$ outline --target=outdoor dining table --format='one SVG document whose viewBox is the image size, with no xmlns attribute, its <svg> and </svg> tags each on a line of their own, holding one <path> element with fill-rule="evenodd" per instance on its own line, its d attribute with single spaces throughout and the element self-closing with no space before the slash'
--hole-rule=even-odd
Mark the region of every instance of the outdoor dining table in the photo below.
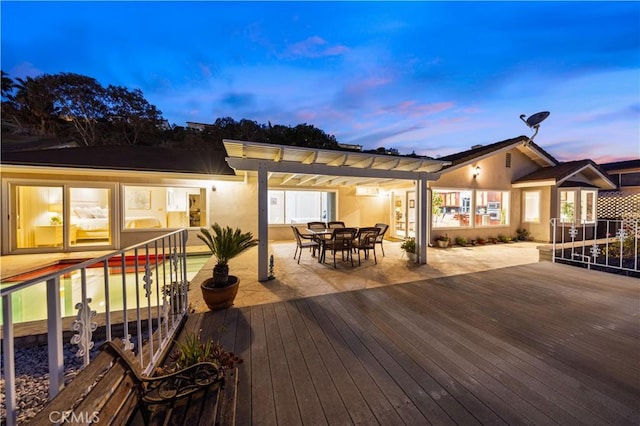
<svg viewBox="0 0 640 426">
<path fill-rule="evenodd" d="M 317 259 L 320 264 L 324 260 L 325 242 L 331 238 L 334 228 L 306 228 L 307 232 L 315 237 L 319 244 L 318 255 Z"/>
<path fill-rule="evenodd" d="M 313 229 L 311 228 L 307 228 L 308 232 L 316 237 L 316 241 L 318 241 L 319 245 L 318 262 L 320 263 L 324 262 L 326 250 L 326 242 L 331 240 L 334 231 L 342 229 L 343 228 L 317 228 Z M 360 229 L 357 227 L 349 227 L 357 230 Z"/>
</svg>

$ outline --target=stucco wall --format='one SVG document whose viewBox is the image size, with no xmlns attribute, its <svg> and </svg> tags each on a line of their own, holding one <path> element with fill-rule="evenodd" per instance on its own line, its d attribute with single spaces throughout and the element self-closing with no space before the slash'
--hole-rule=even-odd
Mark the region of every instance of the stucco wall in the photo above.
<svg viewBox="0 0 640 426">
<path fill-rule="evenodd" d="M 437 181 L 429 183 L 431 189 L 489 190 L 508 191 L 510 195 L 510 210 L 509 225 L 493 226 L 482 226 L 473 224 L 469 227 L 435 228 L 432 231 L 432 236 L 446 234 L 453 240 L 459 236 L 471 239 L 494 237 L 501 235 L 515 238 L 516 230 L 521 226 L 523 204 L 522 197 L 522 191 L 518 188 L 512 188 L 512 182 L 540 168 L 531 159 L 516 149 L 500 152 L 449 172 L 445 171 Z M 506 167 L 506 156 L 507 152 L 511 154 L 511 167 Z M 474 178 L 473 173 L 476 167 L 480 167 L 480 175 Z M 543 207 L 543 212 L 548 210 L 548 204 L 543 192 L 543 203 L 547 203 L 547 210 Z M 543 234 L 542 227 L 536 227 L 536 232 Z"/>
</svg>

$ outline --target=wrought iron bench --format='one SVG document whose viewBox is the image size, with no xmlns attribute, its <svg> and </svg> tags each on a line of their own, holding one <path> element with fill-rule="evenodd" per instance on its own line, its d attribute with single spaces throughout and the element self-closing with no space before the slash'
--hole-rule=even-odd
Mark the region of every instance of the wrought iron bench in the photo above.
<svg viewBox="0 0 640 426">
<path fill-rule="evenodd" d="M 212 424 L 235 424 L 235 402 L 237 382 L 237 369 L 229 370 L 223 373 L 213 363 L 199 363 L 174 373 L 156 377 L 142 376 L 137 361 L 131 352 L 120 349 L 119 341 L 104 343 L 95 359 L 76 376 L 73 381 L 46 405 L 30 423 L 36 425 L 93 423 L 121 425 L 126 424 L 162 424 L 176 412 L 182 413 L 182 423 L 189 419 L 189 409 L 176 410 L 176 407 L 186 406 L 209 395 L 215 395 L 213 411 L 208 416 Z M 194 419 L 194 424 L 198 424 L 200 419 Z"/>
</svg>

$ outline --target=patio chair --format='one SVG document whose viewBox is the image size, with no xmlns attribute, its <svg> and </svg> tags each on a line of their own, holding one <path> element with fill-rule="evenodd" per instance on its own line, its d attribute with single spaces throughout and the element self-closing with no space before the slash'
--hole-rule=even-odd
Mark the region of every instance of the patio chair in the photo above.
<svg viewBox="0 0 640 426">
<path fill-rule="evenodd" d="M 365 259 L 369 259 L 369 250 L 373 251 L 374 259 L 374 263 L 377 264 L 377 258 L 375 250 L 375 247 L 377 243 L 377 238 L 380 232 L 380 228 L 374 227 L 365 227 L 359 229 L 357 238 L 355 242 L 353 247 L 357 250 L 358 256 L 358 265 L 361 266 L 361 261 L 360 252 L 363 251 L 365 252 Z"/>
<path fill-rule="evenodd" d="M 336 263 L 336 252 L 341 252 L 343 261 L 345 258 L 345 252 L 347 257 L 346 258 L 351 260 L 351 265 L 354 266 L 352 252 L 354 241 L 358 232 L 356 228 L 334 228 L 330 239 L 324 241 L 324 247 L 322 257 L 322 261 L 324 262 L 327 251 L 333 251 L 333 260 L 334 268 L 337 268 Z"/>
<path fill-rule="evenodd" d="M 327 224 L 324 222 L 314 221 L 312 222 L 308 222 L 307 225 L 307 229 L 312 230 L 322 230 L 327 229 Z"/>
<path fill-rule="evenodd" d="M 331 221 L 327 223 L 328 227 L 328 228 L 332 229 L 337 228 L 345 228 L 346 226 L 344 222 L 342 221 Z"/>
<path fill-rule="evenodd" d="M 388 230 L 389 226 L 388 224 L 380 223 L 376 223 L 374 226 L 380 230 L 376 238 L 376 244 L 380 244 L 383 256 L 384 257 L 385 255 L 383 246 L 384 236 Z"/>
<path fill-rule="evenodd" d="M 314 239 L 314 236 L 307 234 L 301 234 L 297 227 L 291 225 L 296 241 L 296 249 L 294 253 L 294 260 L 298 255 L 297 263 L 300 263 L 301 254 L 304 248 L 314 249 L 312 250 L 315 255 L 315 250 L 320 248 L 320 243 Z M 299 249 L 299 255 L 297 254 Z"/>
</svg>

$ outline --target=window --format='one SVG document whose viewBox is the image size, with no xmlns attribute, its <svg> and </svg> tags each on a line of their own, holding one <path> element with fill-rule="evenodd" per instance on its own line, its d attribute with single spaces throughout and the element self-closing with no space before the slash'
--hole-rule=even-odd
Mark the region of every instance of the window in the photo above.
<svg viewBox="0 0 640 426">
<path fill-rule="evenodd" d="M 107 245 L 111 243 L 112 234 L 111 231 L 111 224 L 112 218 L 110 204 L 111 190 L 107 188 L 73 187 L 69 189 L 71 234 L 70 243 L 73 245 L 79 245 L 94 244 Z"/>
<path fill-rule="evenodd" d="M 470 219 L 472 190 L 458 190 L 434 189 L 432 193 L 432 225 L 434 228 L 453 227 L 466 227 L 470 226 Z"/>
<path fill-rule="evenodd" d="M 478 226 L 500 226 L 509 224 L 510 210 L 510 195 L 508 191 L 486 191 L 476 191 L 475 224 Z"/>
<path fill-rule="evenodd" d="M 523 211 L 524 213 L 523 222 L 531 222 L 540 223 L 540 213 L 541 209 L 540 202 L 540 191 L 525 191 L 523 196 L 524 202 L 524 207 Z"/>
<path fill-rule="evenodd" d="M 570 223 L 574 223 L 575 201 L 575 195 L 576 195 L 574 190 L 560 190 L 560 214 L 561 222 Z"/>
<path fill-rule="evenodd" d="M 170 228 L 195 227 L 206 226 L 206 188 L 147 186 L 124 186 L 124 229 Z"/>
<path fill-rule="evenodd" d="M 16 185 L 14 192 L 15 213 L 12 217 L 13 222 L 12 227 L 15 231 L 14 241 L 16 249 L 44 247 L 53 247 L 62 248 L 64 241 L 64 229 L 65 229 L 63 209 L 63 187 L 45 186 Z"/>
<path fill-rule="evenodd" d="M 269 224 L 291 224 L 306 223 L 312 221 L 329 221 L 336 220 L 336 192 L 310 191 L 281 190 L 268 190 L 268 216 Z"/>
<path fill-rule="evenodd" d="M 594 223 L 596 218 L 596 191 L 590 190 L 582 190 L 580 196 L 581 196 L 580 213 L 580 218 L 583 223 Z"/>
</svg>

